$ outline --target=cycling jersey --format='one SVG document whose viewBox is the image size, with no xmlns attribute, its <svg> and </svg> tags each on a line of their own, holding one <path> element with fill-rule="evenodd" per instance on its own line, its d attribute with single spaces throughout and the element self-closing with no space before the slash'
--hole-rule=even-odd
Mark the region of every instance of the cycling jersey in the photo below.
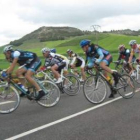
<svg viewBox="0 0 140 140">
<path fill-rule="evenodd" d="M 88 67 L 93 67 L 94 66 L 95 58 L 99 64 L 101 62 L 104 61 L 109 67 L 109 63 L 110 64 L 112 60 L 112 56 L 110 55 L 109 51 L 106 50 L 99 46 L 95 45 L 91 45 L 90 47 L 89 45 L 88 51 L 86 53 L 86 63 L 88 60 L 89 64 L 88 62 Z"/>
<path fill-rule="evenodd" d="M 18 63 L 19 65 L 28 64 L 29 64 L 37 58 L 37 55 L 36 54 L 32 52 L 19 50 L 16 50 L 12 52 L 11 57 L 11 61 L 15 60 L 14 59 L 14 58 L 18 58 L 17 64 Z"/>
<path fill-rule="evenodd" d="M 41 60 L 38 58 L 36 54 L 32 52 L 19 50 L 14 50 L 16 51 L 12 51 L 10 60 L 12 63 L 14 59 L 17 58 L 18 58 L 17 64 L 18 63 L 20 66 L 25 65 L 21 68 L 23 68 L 27 70 L 32 70 L 30 71 L 34 72 L 38 69 L 41 64 Z"/>
<path fill-rule="evenodd" d="M 69 64 L 69 60 L 66 56 L 58 54 L 55 55 L 59 56 L 65 60 L 66 64 L 66 66 L 64 68 L 65 71 L 69 70 L 68 69 Z"/>
<path fill-rule="evenodd" d="M 60 64 L 61 66 L 61 63 L 65 62 L 65 60 L 56 54 L 54 53 L 50 53 L 48 57 L 45 59 L 45 63 L 44 66 L 47 67 L 52 66 L 56 64 L 59 66 Z"/>
<path fill-rule="evenodd" d="M 75 64 L 76 68 L 77 67 L 81 66 L 79 67 L 83 68 L 85 67 L 85 60 L 81 57 L 79 56 L 75 53 L 74 52 L 70 58 L 71 60 L 70 66 L 71 65 Z"/>
<path fill-rule="evenodd" d="M 128 62 L 130 55 L 130 50 L 129 49 L 125 49 L 124 51 L 119 52 L 119 54 L 118 61 L 122 59 L 123 59 L 127 62 Z"/>
</svg>

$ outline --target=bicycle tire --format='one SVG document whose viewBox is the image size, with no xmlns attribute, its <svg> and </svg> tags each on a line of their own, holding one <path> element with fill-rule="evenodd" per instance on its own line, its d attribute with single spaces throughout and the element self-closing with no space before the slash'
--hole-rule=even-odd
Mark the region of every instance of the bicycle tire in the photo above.
<svg viewBox="0 0 140 140">
<path fill-rule="evenodd" d="M 104 101 L 107 95 L 107 87 L 106 82 L 103 78 L 99 76 L 97 80 L 97 83 L 95 79 L 98 77 L 94 76 L 89 76 L 91 77 L 87 78 L 83 86 L 83 89 L 84 95 L 88 101 L 94 104 L 98 104 Z"/>
<path fill-rule="evenodd" d="M 127 74 L 124 74 L 120 76 L 119 79 L 117 86 L 117 90 L 120 95 L 124 98 L 127 99 L 132 98 L 135 94 L 135 86 L 133 78 Z"/>
<path fill-rule="evenodd" d="M 42 86 L 43 84 L 44 89 L 43 89 L 46 94 L 46 95 L 41 98 L 38 102 L 39 105 L 49 108 L 47 107 L 53 107 L 54 106 L 59 102 L 60 98 L 60 91 L 57 85 L 54 83 L 50 81 L 44 80 L 46 81 L 41 81 Z"/>
<path fill-rule="evenodd" d="M 3 84 L 5 85 L 0 85 L 0 113 L 2 114 L 6 114 L 11 113 L 17 109 L 20 103 L 20 97 L 18 91 L 11 85 Z"/>
<path fill-rule="evenodd" d="M 131 77 L 139 84 L 140 84 L 140 66 L 138 65 L 136 65 L 137 69 L 136 67 L 136 76 L 135 77 Z"/>
<path fill-rule="evenodd" d="M 70 96 L 74 96 L 78 94 L 80 90 L 80 82 L 78 78 L 76 78 L 78 77 L 72 74 L 67 74 L 64 79 L 62 85 L 63 86 L 63 90 L 66 94 Z"/>
</svg>

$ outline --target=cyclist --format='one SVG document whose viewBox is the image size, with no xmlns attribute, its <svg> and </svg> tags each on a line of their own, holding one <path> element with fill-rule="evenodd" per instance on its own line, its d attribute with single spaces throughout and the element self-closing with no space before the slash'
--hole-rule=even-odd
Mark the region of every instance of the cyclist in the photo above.
<svg viewBox="0 0 140 140">
<path fill-rule="evenodd" d="M 139 55 L 137 59 L 137 61 L 140 60 L 140 44 L 137 44 L 136 40 L 131 40 L 129 43 L 129 44 L 131 47 L 131 51 L 129 59 L 129 64 L 131 62 L 135 53 L 138 53 Z"/>
<path fill-rule="evenodd" d="M 138 58 L 136 60 L 139 64 L 140 60 L 140 44 L 137 44 L 136 40 L 131 40 L 130 39 L 129 44 L 131 47 L 131 51 L 129 59 L 129 62 L 128 60 L 130 67 L 131 65 L 132 71 L 132 75 L 135 73 L 133 68 L 131 64 L 131 63 L 133 59 L 133 55 L 134 57 L 135 53 L 138 53 Z"/>
<path fill-rule="evenodd" d="M 45 63 L 43 69 L 49 67 L 50 67 L 50 68 L 52 71 L 54 75 L 54 77 L 58 80 L 54 83 L 58 83 L 62 82 L 62 79 L 60 75 L 61 71 L 66 65 L 66 61 L 61 57 L 54 53 L 51 53 L 49 48 L 43 48 L 41 51 L 43 55 L 45 58 Z"/>
<path fill-rule="evenodd" d="M 84 81 L 86 79 L 85 70 L 84 72 L 85 64 L 85 60 L 81 57 L 72 51 L 73 50 L 68 49 L 67 52 L 68 55 L 70 60 L 71 60 L 71 63 L 69 64 L 72 69 L 74 69 L 76 67 L 80 67 L 82 76 L 81 81 Z"/>
<path fill-rule="evenodd" d="M 69 60 L 66 56 L 56 53 L 56 49 L 54 48 L 50 49 L 50 51 L 51 53 L 55 53 L 56 55 L 61 57 L 62 58 L 66 61 L 66 66 L 64 68 L 64 75 L 68 74 L 68 70 Z"/>
<path fill-rule="evenodd" d="M 130 66 L 129 65 L 128 61 L 129 61 L 130 54 L 130 50 L 125 48 L 125 45 L 122 44 L 118 46 L 119 53 L 118 62 L 119 60 L 118 65 L 122 58 L 124 61 L 124 66 L 126 66 L 129 70 L 130 72 L 132 70 Z M 132 62 L 136 61 L 135 60 L 135 55 L 133 55 Z"/>
<path fill-rule="evenodd" d="M 102 48 L 98 45 L 93 44 L 89 43 L 92 41 L 88 40 L 82 40 L 80 43 L 80 45 L 83 50 L 86 54 L 86 59 L 88 62 L 87 68 L 88 66 L 88 68 L 92 68 L 94 66 L 94 62 L 95 63 L 99 64 L 102 69 L 105 70 L 104 73 L 105 77 L 107 77 L 107 72 L 111 74 L 112 74 L 113 78 L 114 76 L 115 86 L 118 82 L 118 76 L 117 72 L 114 71 L 109 68 L 109 66 L 112 60 L 112 57 L 110 53 L 106 50 Z M 113 91 L 112 91 L 109 97 L 110 98 L 114 97 L 115 92 Z"/>
<path fill-rule="evenodd" d="M 125 48 L 125 45 L 122 44 L 118 46 L 119 54 L 118 61 L 120 61 L 122 59 L 126 61 L 127 62 L 128 62 L 130 55 L 130 50 Z"/>
<path fill-rule="evenodd" d="M 38 69 L 41 64 L 41 61 L 40 60 L 35 53 L 26 51 L 18 50 L 13 50 L 12 45 L 9 45 L 4 48 L 3 52 L 6 58 L 10 63 L 11 61 L 11 63 L 10 67 L 2 74 L 6 77 L 13 71 L 17 63 L 18 64 L 23 67 L 18 68 L 16 72 L 17 78 L 18 76 L 20 81 L 24 86 L 23 80 L 21 80 L 23 76 L 24 74 L 24 76 L 27 80 L 28 81 L 33 85 L 34 85 L 39 94 L 38 95 L 36 98 L 36 100 L 38 100 L 45 95 L 44 91 L 41 89 L 40 88 L 38 84 L 36 83 L 32 77 L 37 69 Z"/>
</svg>

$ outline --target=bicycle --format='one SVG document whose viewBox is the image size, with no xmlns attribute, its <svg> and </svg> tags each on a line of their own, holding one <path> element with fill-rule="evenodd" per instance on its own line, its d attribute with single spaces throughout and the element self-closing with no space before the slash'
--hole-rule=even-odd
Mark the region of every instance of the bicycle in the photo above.
<svg viewBox="0 0 140 140">
<path fill-rule="evenodd" d="M 57 85 L 62 93 L 66 93 L 67 95 L 74 96 L 78 94 L 80 90 L 80 82 L 79 80 L 75 75 L 71 74 L 63 75 L 63 68 L 61 71 L 61 75 L 60 73 L 62 80 L 62 82 L 58 84 Z M 38 75 L 43 75 L 43 80 L 46 80 L 47 79 L 53 82 L 54 83 L 55 83 L 55 79 L 52 72 L 48 69 L 44 70 L 46 71 L 40 71 L 37 73 L 37 77 L 41 77 Z"/>
<path fill-rule="evenodd" d="M 118 72 L 118 76 L 119 80 L 117 85 L 116 86 L 112 83 L 109 82 L 103 74 L 102 72 L 102 68 L 100 68 L 97 64 L 96 66 L 96 70 L 97 68 L 96 75 L 93 75 L 86 79 L 85 84 L 84 82 L 83 88 L 84 94 L 87 100 L 92 103 L 94 104 L 98 104 L 104 101 L 107 95 L 107 85 L 109 86 L 110 90 L 114 93 L 119 93 L 123 98 L 128 99 L 133 97 L 135 93 L 135 87 L 133 79 L 128 75 L 126 74 L 120 75 Z"/>
<path fill-rule="evenodd" d="M 115 68 L 118 72 L 122 73 L 126 73 L 130 75 L 139 85 L 140 83 L 140 66 L 137 62 L 133 62 L 131 63 L 132 65 L 133 68 L 135 64 L 136 66 L 136 67 L 133 73 L 130 73 L 131 69 L 130 70 L 129 66 L 125 66 L 127 65 L 122 62 L 118 61 L 113 61 L 114 65 L 115 63 Z"/>
<path fill-rule="evenodd" d="M 31 100 L 35 100 L 38 104 L 44 107 L 51 107 L 57 104 L 60 99 L 60 93 L 59 89 L 53 82 L 45 80 L 46 81 L 41 81 L 35 77 L 33 77 L 36 82 L 37 82 L 40 87 L 45 93 L 46 95 L 42 97 L 39 101 L 36 101 L 36 98 L 38 94 L 34 86 L 30 85 L 29 87 L 28 85 L 28 91 L 31 93 L 28 95 L 25 90 L 18 85 L 18 83 L 15 83 L 14 78 L 10 75 L 9 74 L 7 82 L 5 82 L 2 84 L 0 84 L 0 113 L 3 114 L 7 114 L 12 112 L 16 110 L 18 107 L 20 103 L 20 99 L 19 92 L 26 94 L 27 98 Z"/>
</svg>

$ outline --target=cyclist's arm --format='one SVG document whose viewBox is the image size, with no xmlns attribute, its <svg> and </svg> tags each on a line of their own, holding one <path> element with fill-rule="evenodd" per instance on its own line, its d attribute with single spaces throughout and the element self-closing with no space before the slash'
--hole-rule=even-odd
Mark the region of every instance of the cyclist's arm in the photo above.
<svg viewBox="0 0 140 140">
<path fill-rule="evenodd" d="M 101 61 L 104 57 L 104 55 L 101 49 L 99 48 L 98 47 L 97 52 L 99 56 L 100 57 L 96 60 L 99 62 L 101 62 Z"/>
<path fill-rule="evenodd" d="M 75 61 L 76 61 L 76 57 L 73 57 L 72 61 L 71 61 L 70 65 L 74 65 Z"/>
<path fill-rule="evenodd" d="M 119 53 L 118 61 L 122 60 L 121 59 L 121 54 Z"/>
<path fill-rule="evenodd" d="M 128 63 L 131 63 L 134 53 L 134 50 L 132 48 L 130 55 Z"/>
<path fill-rule="evenodd" d="M 19 58 L 14 58 L 13 62 L 12 63 L 8 69 L 6 73 L 8 74 L 12 72 L 14 69 L 17 63 L 18 59 Z"/>
</svg>

